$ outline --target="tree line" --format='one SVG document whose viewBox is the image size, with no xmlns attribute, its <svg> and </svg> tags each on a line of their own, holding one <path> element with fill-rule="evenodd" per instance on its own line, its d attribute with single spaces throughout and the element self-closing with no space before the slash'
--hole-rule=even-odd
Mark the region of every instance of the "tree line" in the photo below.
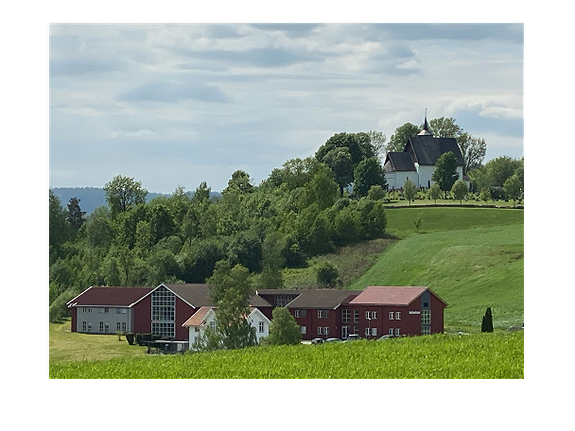
<svg viewBox="0 0 575 431">
<path fill-rule="evenodd" d="M 237 264 L 249 271 L 251 284 L 264 288 L 282 288 L 282 268 L 305 266 L 308 257 L 333 251 L 337 247 L 385 236 L 386 220 L 382 198 L 386 184 L 376 145 L 361 134 L 338 134 L 319 149 L 315 157 L 287 160 L 281 168 L 274 169 L 261 184 L 255 185 L 247 172 L 240 170 L 233 173 L 220 199 L 211 198 L 211 188 L 203 181 L 192 194 L 180 186 L 169 196 L 158 197 L 146 202 L 147 190 L 133 178 L 118 175 L 104 186 L 107 205 L 99 207 L 87 217 L 80 208 L 81 202 L 74 197 L 64 206 L 50 190 L 49 219 L 49 285 L 50 319 L 56 322 L 67 314 L 65 303 L 90 285 L 130 286 L 154 286 L 164 282 L 202 283 L 212 276 L 218 262 L 223 261 L 233 269 Z M 340 164 L 345 167 L 347 182 L 337 175 Z M 352 191 L 346 187 L 352 182 L 356 185 Z"/>
</svg>

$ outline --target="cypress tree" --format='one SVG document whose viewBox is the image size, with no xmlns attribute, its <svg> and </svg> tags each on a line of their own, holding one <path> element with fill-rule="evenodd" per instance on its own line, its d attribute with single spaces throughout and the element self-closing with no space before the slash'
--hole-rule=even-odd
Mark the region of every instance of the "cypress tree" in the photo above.
<svg viewBox="0 0 575 431">
<path fill-rule="evenodd" d="M 489 306 L 486 310 L 485 314 L 482 319 L 481 332 L 493 332 L 493 325 L 491 309 Z"/>
</svg>

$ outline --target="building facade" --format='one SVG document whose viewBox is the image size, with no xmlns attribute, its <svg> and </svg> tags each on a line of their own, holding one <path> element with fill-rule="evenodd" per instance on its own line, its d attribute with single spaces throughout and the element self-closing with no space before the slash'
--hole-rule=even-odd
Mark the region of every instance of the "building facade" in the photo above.
<svg viewBox="0 0 575 431">
<path fill-rule="evenodd" d="M 258 341 L 268 335 L 273 308 L 279 306 L 286 307 L 299 325 L 303 340 L 335 338 L 347 339 L 353 333 L 365 338 L 378 338 L 384 335 L 400 336 L 442 333 L 444 326 L 443 313 L 447 304 L 427 287 L 409 286 L 371 286 L 361 291 L 330 289 L 308 289 L 294 290 L 272 289 L 258 290 L 250 301 L 251 313 L 247 318 L 256 330 Z M 67 303 L 72 315 L 72 332 L 108 334 L 119 331 L 131 333 L 152 334 L 165 340 L 188 341 L 191 346 L 207 325 L 212 325 L 217 316 L 215 305 L 208 299 L 208 287 L 204 284 L 161 284 L 155 288 L 135 287 L 90 287 Z"/>
</svg>

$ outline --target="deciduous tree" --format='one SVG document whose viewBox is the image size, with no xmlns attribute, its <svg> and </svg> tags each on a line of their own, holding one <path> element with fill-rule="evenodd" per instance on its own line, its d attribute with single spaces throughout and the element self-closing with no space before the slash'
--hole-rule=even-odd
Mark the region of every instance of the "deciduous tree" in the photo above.
<svg viewBox="0 0 575 431">
<path fill-rule="evenodd" d="M 404 196 L 408 201 L 410 206 L 411 203 L 415 198 L 417 194 L 417 189 L 414 183 L 408 178 L 407 178 L 403 186 L 403 192 Z"/>
<path fill-rule="evenodd" d="M 298 345 L 301 341 L 301 332 L 300 327 L 287 308 L 283 307 L 275 307 L 272 312 L 272 323 L 271 321 L 269 336 L 265 339 L 263 343 L 269 345 Z"/>
<path fill-rule="evenodd" d="M 432 180 L 437 183 L 443 192 L 446 193 L 451 190 L 452 187 L 459 177 L 457 170 L 457 159 L 453 152 L 450 151 L 443 154 L 438 158 L 435 166 L 435 170 L 432 175 Z"/>
<path fill-rule="evenodd" d="M 370 188 L 375 185 L 379 185 L 385 189 L 387 185 L 385 177 L 385 173 L 383 167 L 377 158 L 373 157 L 364 160 L 359 163 L 354 173 L 354 186 L 353 193 L 358 197 L 363 197 L 367 195 Z"/>
<path fill-rule="evenodd" d="M 457 180 L 453 185 L 451 189 L 451 193 L 453 194 L 454 198 L 460 200 L 460 205 L 462 204 L 462 200 L 467 196 L 468 190 L 467 184 L 462 180 Z"/>
<path fill-rule="evenodd" d="M 139 204 L 145 203 L 146 198 L 148 191 L 142 187 L 141 182 L 135 181 L 133 177 L 126 177 L 119 174 L 104 186 L 105 195 L 113 217 L 119 213 L 127 211 Z"/>
</svg>

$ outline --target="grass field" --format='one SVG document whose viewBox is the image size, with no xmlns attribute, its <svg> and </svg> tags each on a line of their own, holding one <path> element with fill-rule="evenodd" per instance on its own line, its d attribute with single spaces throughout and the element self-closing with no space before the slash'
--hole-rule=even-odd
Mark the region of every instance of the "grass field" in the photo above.
<svg viewBox="0 0 575 431">
<path fill-rule="evenodd" d="M 388 210 L 388 222 L 391 232 L 404 238 L 390 246 L 367 272 L 348 287 L 352 289 L 361 289 L 369 285 L 419 285 L 428 286 L 450 305 L 445 311 L 446 330 L 479 330 L 482 316 L 487 307 L 492 307 L 495 327 L 504 328 L 522 323 L 524 318 L 524 281 L 523 277 L 524 253 L 523 210 L 437 208 Z M 421 214 L 424 221 L 419 235 L 414 232 L 412 219 Z"/>
<path fill-rule="evenodd" d="M 63 323 L 49 323 L 49 359 L 51 363 L 55 362 L 70 361 L 99 360 L 118 358 L 131 358 L 145 355 L 146 348 L 138 346 L 130 346 L 123 336 L 122 341 L 118 341 L 118 337 L 113 335 L 102 335 L 74 333 L 70 332 L 70 320 Z"/>
<path fill-rule="evenodd" d="M 137 379 L 146 378 L 169 379 L 376 379 L 518 379 L 524 378 L 523 332 L 511 333 L 476 334 L 467 336 L 439 335 L 374 341 L 361 340 L 348 343 L 331 343 L 320 345 L 257 347 L 231 351 L 174 355 L 149 355 L 139 358 L 115 359 L 95 361 L 52 362 L 49 368 L 50 378 L 99 379 Z"/>
</svg>

